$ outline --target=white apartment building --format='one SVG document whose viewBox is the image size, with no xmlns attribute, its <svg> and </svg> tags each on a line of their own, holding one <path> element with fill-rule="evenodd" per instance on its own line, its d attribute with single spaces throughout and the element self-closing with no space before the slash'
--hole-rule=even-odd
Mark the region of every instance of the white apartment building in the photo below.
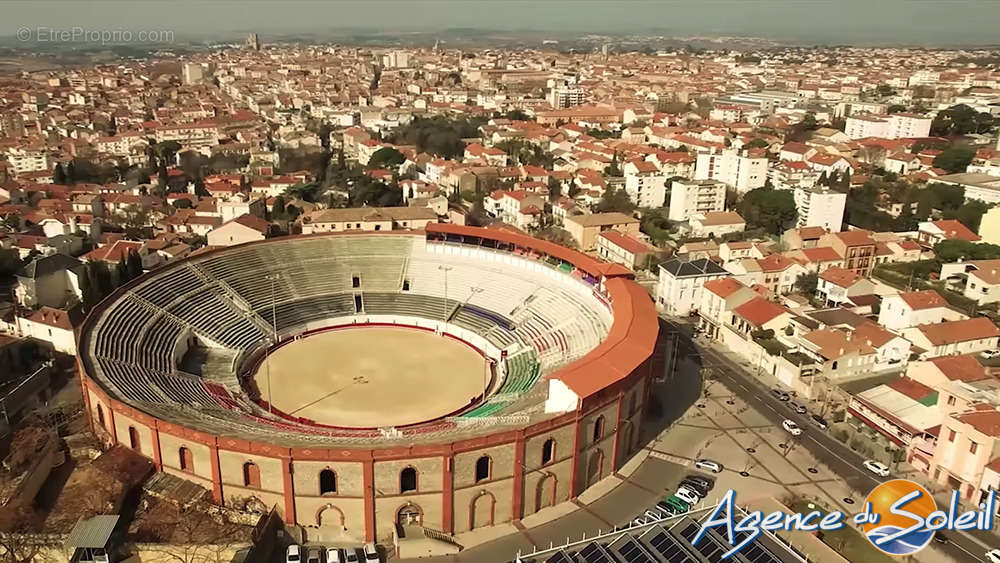
<svg viewBox="0 0 1000 563">
<path fill-rule="evenodd" d="M 734 187 L 740 193 L 745 193 L 753 189 L 764 186 L 767 180 L 768 162 L 766 156 L 750 156 L 745 151 L 741 153 L 733 149 L 728 149 L 716 154 L 704 153 L 698 153 L 695 169 L 695 180 L 717 180 Z"/>
<path fill-rule="evenodd" d="M 846 121 L 845 132 L 852 139 L 872 137 L 893 139 L 923 137 L 929 136 L 932 119 L 926 116 L 908 113 L 898 113 L 887 116 L 874 114 L 859 114 L 848 117 Z"/>
<path fill-rule="evenodd" d="M 797 227 L 822 227 L 832 232 L 840 232 L 846 205 L 847 194 L 825 187 L 818 186 L 806 187 L 799 186 L 794 189 L 794 198 L 798 214 Z"/>
<path fill-rule="evenodd" d="M 656 297 L 656 305 L 658 309 L 674 316 L 686 316 L 698 308 L 701 303 L 704 284 L 709 281 L 732 276 L 729 272 L 711 260 L 705 258 L 689 261 L 674 258 L 659 265 L 659 273 Z"/>
<path fill-rule="evenodd" d="M 672 184 L 668 215 L 671 221 L 687 222 L 695 215 L 725 210 L 726 184 L 720 181 L 712 180 L 675 180 Z"/>
<path fill-rule="evenodd" d="M 9 150 L 7 158 L 8 162 L 13 173 L 17 175 L 27 172 L 50 170 L 54 169 L 54 163 L 49 154 L 42 150 L 19 149 L 15 147 Z"/>
<path fill-rule="evenodd" d="M 623 168 L 625 179 L 625 189 L 632 202 L 639 207 L 649 208 L 662 207 L 666 197 L 666 185 L 667 176 L 657 169 L 654 163 L 646 161 L 633 161 L 626 164 Z"/>
<path fill-rule="evenodd" d="M 569 85 L 558 85 L 552 87 L 548 95 L 548 101 L 551 106 L 556 109 L 561 109 L 581 105 L 585 102 L 585 94 L 584 90 L 578 87 Z"/>
</svg>

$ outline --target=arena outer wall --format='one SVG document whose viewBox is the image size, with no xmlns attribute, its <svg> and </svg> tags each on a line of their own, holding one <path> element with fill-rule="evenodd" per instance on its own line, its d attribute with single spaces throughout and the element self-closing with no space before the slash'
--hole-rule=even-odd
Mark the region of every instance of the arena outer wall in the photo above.
<svg viewBox="0 0 1000 563">
<path fill-rule="evenodd" d="M 644 290 L 630 278 L 632 272 L 551 243 L 507 231 L 431 224 L 426 232 L 501 241 L 561 258 L 603 281 L 604 290 L 612 303 L 613 323 L 606 340 L 585 356 L 550 375 L 566 374 L 571 388 L 585 390 L 578 409 L 525 427 L 450 442 L 417 444 L 404 447 L 379 447 L 377 438 L 367 447 L 284 447 L 269 442 L 211 435 L 152 416 L 112 397 L 86 373 L 85 362 L 78 358 L 84 400 L 95 432 L 109 445 L 121 444 L 151 458 L 157 469 L 192 481 L 209 489 L 215 503 L 230 504 L 252 497 L 279 508 L 286 522 L 344 530 L 369 542 L 390 538 L 401 511 L 418 514 L 420 525 L 448 534 L 457 534 L 485 526 L 519 520 L 546 507 L 575 498 L 589 486 L 616 471 L 636 451 L 650 387 L 653 354 L 658 327 L 654 305 Z M 92 311 L 78 337 L 83 341 L 97 316 L 112 302 L 130 289 L 131 283 L 120 288 Z M 407 467 L 416 470 L 417 490 L 401 494 L 400 473 Z M 337 492 L 320 494 L 320 471 L 334 471 Z M 476 464 L 484 456 L 488 456 L 489 477 L 476 481 Z M 542 464 L 542 449 L 547 440 L 555 441 L 550 462 Z M 247 463 L 255 467 L 257 486 L 247 486 Z M 352 236 L 347 233 L 317 236 Z"/>
</svg>

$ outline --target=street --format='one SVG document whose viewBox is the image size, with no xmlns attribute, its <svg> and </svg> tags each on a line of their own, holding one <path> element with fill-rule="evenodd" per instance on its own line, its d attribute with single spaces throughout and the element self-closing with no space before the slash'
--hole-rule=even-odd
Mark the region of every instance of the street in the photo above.
<svg viewBox="0 0 1000 563">
<path fill-rule="evenodd" d="M 715 370 L 716 378 L 734 391 L 739 391 L 741 397 L 775 424 L 779 426 L 784 419 L 798 420 L 804 433 L 795 440 L 818 459 L 835 471 L 858 495 L 856 502 L 860 503 L 872 488 L 884 481 L 862 468 L 863 458 L 848 447 L 806 421 L 802 416 L 793 413 L 764 386 L 741 366 L 724 355 L 708 347 L 700 347 L 701 359 L 708 359 L 714 365 L 725 365 L 729 370 Z M 985 561 L 984 553 L 999 544 L 996 534 L 984 531 L 962 532 L 948 531 L 947 536 L 950 542 L 940 548 L 959 560 Z M 947 500 L 938 498 L 937 504 L 947 506 Z"/>
</svg>

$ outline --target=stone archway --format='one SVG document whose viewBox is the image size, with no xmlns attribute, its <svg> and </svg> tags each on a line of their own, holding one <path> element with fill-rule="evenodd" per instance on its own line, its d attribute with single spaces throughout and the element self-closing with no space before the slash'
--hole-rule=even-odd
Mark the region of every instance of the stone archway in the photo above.
<svg viewBox="0 0 1000 563">
<path fill-rule="evenodd" d="M 590 487 L 600 480 L 602 476 L 604 461 L 604 452 L 597 448 L 590 456 L 587 467 L 586 487 Z"/>
<path fill-rule="evenodd" d="M 316 514 L 316 525 L 319 527 L 334 527 L 340 529 L 346 529 L 345 524 L 345 517 L 342 511 L 337 507 L 329 503 L 320 508 Z"/>
<path fill-rule="evenodd" d="M 398 509 L 396 515 L 396 522 L 401 526 L 422 526 L 423 514 L 422 510 L 420 506 L 412 503 L 408 503 Z"/>
<path fill-rule="evenodd" d="M 544 508 L 554 506 L 555 502 L 557 480 L 554 474 L 547 474 L 538 481 L 535 494 L 535 513 Z"/>
<path fill-rule="evenodd" d="M 470 502 L 469 529 L 472 530 L 481 527 L 494 525 L 495 509 L 496 500 L 492 493 L 483 491 Z"/>
</svg>

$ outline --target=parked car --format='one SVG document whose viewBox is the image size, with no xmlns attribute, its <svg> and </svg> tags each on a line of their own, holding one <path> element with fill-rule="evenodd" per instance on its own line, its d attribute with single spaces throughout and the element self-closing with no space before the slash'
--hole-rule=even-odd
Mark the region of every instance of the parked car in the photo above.
<svg viewBox="0 0 1000 563">
<path fill-rule="evenodd" d="M 688 512 L 690 510 L 691 504 L 681 499 L 675 495 L 673 495 L 666 499 L 665 503 L 675 509 L 675 513 L 679 514 Z"/>
<path fill-rule="evenodd" d="M 307 549 L 306 556 L 306 563 L 322 563 L 322 552 L 321 548 L 317 547 L 311 547 Z"/>
<path fill-rule="evenodd" d="M 789 419 L 785 419 L 782 423 L 782 427 L 789 433 L 794 436 L 798 436 L 802 434 L 802 429 L 793 421 Z"/>
<path fill-rule="evenodd" d="M 286 563 L 298 563 L 302 561 L 302 549 L 300 545 L 292 544 L 294 545 L 289 545 L 286 551 Z"/>
<path fill-rule="evenodd" d="M 703 498 L 707 497 L 709 490 L 710 489 L 701 482 L 690 479 L 685 479 L 680 483 L 680 487 L 686 487 L 691 489 L 695 491 L 699 496 Z"/>
<path fill-rule="evenodd" d="M 381 561 L 378 554 L 374 543 L 366 543 L 363 549 L 364 557 L 364 561 L 369 562 L 376 562 Z"/>
<path fill-rule="evenodd" d="M 354 548 L 347 548 L 346 551 L 345 563 L 358 563 L 360 560 L 358 556 L 358 550 Z"/>
<path fill-rule="evenodd" d="M 679 499 L 692 506 L 697 504 L 700 500 L 697 494 L 690 490 L 691 489 L 682 488 L 677 490 L 674 494 Z"/>
<path fill-rule="evenodd" d="M 344 563 L 344 557 L 342 551 L 338 548 L 328 548 L 326 552 L 326 563 Z"/>
<path fill-rule="evenodd" d="M 819 415 L 814 414 L 810 416 L 810 419 L 814 425 L 824 430 L 828 428 L 828 423 Z"/>
<path fill-rule="evenodd" d="M 864 467 L 871 472 L 881 477 L 889 477 L 889 467 L 883 463 L 872 460 L 866 460 L 862 463 Z"/>
<path fill-rule="evenodd" d="M 669 504 L 665 501 L 659 501 L 656 505 L 656 509 L 668 516 L 680 513 L 677 507 L 673 505 Z"/>
<path fill-rule="evenodd" d="M 691 481 L 697 483 L 708 491 L 714 488 L 714 481 L 711 479 L 702 475 L 694 474 L 690 474 L 685 477 L 684 481 Z"/>
<path fill-rule="evenodd" d="M 789 401 L 791 397 L 789 394 L 779 389 L 773 389 L 772 392 L 778 400 L 783 401 Z"/>
<path fill-rule="evenodd" d="M 707 459 L 701 459 L 695 462 L 694 466 L 698 469 L 715 473 L 721 473 L 723 469 L 723 465 L 713 460 Z"/>
<path fill-rule="evenodd" d="M 991 563 L 1000 563 L 1000 549 L 993 549 L 986 552 L 985 555 L 986 559 Z"/>
<path fill-rule="evenodd" d="M 787 404 L 793 411 L 799 414 L 806 414 L 807 410 L 805 406 L 793 401 L 792 401 Z"/>
<path fill-rule="evenodd" d="M 661 519 L 668 515 L 661 514 L 659 510 L 653 509 L 649 509 L 644 512 L 643 515 L 648 521 L 653 521 Z"/>
<path fill-rule="evenodd" d="M 980 356 L 985 359 L 991 359 L 995 358 L 1000 357 L 1000 350 L 985 350 L 980 353 Z"/>
<path fill-rule="evenodd" d="M 933 542 L 941 544 L 947 544 L 950 542 L 949 537 L 945 535 L 938 529 L 933 536 Z"/>
</svg>

